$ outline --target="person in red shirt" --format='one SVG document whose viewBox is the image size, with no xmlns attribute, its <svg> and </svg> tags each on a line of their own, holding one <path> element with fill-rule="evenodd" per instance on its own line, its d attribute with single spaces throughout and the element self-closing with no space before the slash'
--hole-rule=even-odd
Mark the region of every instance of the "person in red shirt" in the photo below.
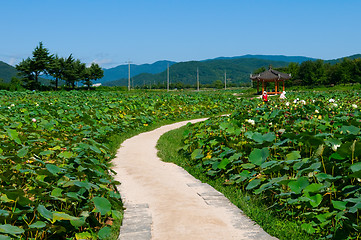
<svg viewBox="0 0 361 240">
<path fill-rule="evenodd" d="M 264 102 L 268 102 L 268 98 L 267 93 L 268 92 L 264 91 L 262 97 Z"/>
</svg>

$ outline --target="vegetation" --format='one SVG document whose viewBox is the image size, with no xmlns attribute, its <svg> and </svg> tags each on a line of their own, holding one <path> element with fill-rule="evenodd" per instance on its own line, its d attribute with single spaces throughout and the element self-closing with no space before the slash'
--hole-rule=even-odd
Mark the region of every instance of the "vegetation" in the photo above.
<svg viewBox="0 0 361 240">
<path fill-rule="evenodd" d="M 297 63 L 291 63 L 286 67 L 278 68 L 277 70 L 288 73 L 291 73 L 292 77 L 292 81 L 288 81 L 287 84 L 289 86 L 309 86 L 313 87 L 318 86 L 330 86 L 342 84 L 355 83 L 361 83 L 361 58 L 343 58 L 342 60 L 336 61 L 325 61 L 321 60 L 311 61 L 306 61 L 299 64 Z M 360 57 L 360 55 L 356 55 L 353 57 Z M 259 71 L 259 69 L 255 71 Z"/>
<path fill-rule="evenodd" d="M 172 94 L 153 92 L 138 92 L 130 93 L 87 91 L 50 92 L 16 92 L 0 91 L 0 163 L 0 239 L 18 238 L 29 239 L 106 239 L 111 233 L 110 223 L 122 221 L 120 196 L 116 188 L 118 182 L 114 181 L 110 163 L 114 155 L 114 140 L 131 131 L 141 131 L 153 124 L 206 115 L 219 114 L 226 109 L 234 108 L 237 101 L 231 94 L 205 93 Z"/>
<path fill-rule="evenodd" d="M 257 195 L 253 195 L 243 191 L 236 185 L 224 184 L 224 179 L 220 178 L 211 178 L 204 174 L 204 170 L 200 167 L 194 166 L 190 160 L 183 154 L 178 151 L 184 147 L 182 139 L 185 132 L 189 132 L 191 129 L 190 125 L 168 132 L 161 136 L 157 144 L 157 148 L 159 149 L 158 155 L 163 161 L 172 162 L 183 168 L 196 178 L 201 180 L 202 182 L 206 182 L 222 193 L 234 204 L 241 209 L 245 214 L 256 222 L 268 233 L 280 239 L 290 240 L 288 239 L 297 240 L 314 239 L 311 235 L 303 232 L 301 227 L 295 221 L 286 219 L 283 214 L 278 211 L 270 209 L 265 210 L 268 206 L 264 204 L 262 197 Z"/>
<path fill-rule="evenodd" d="M 42 42 L 34 49 L 32 58 L 28 58 L 19 63 L 16 67 L 22 77 L 23 86 L 27 89 L 32 90 L 38 90 L 42 88 L 38 78 L 43 75 L 49 75 L 56 79 L 50 82 L 55 85 L 55 89 L 58 88 L 59 79 L 65 81 L 66 85 L 74 90 L 77 82 L 81 82 L 89 88 L 92 84 L 92 82 L 103 77 L 103 71 L 98 64 L 92 63 L 90 67 L 86 67 L 86 65 L 79 60 L 75 60 L 71 55 L 67 58 L 60 58 L 57 56 L 50 55 L 49 50 L 43 46 Z"/>
<path fill-rule="evenodd" d="M 189 159 L 188 164 L 197 168 L 213 179 L 222 179 L 224 184 L 234 186 L 250 194 L 258 195 L 271 210 L 285 214 L 288 218 L 296 220 L 304 231 L 310 234 L 316 234 L 318 239 L 359 239 L 361 235 L 361 224 L 359 212 L 361 208 L 361 189 L 360 185 L 361 173 L 361 143 L 360 100 L 358 91 L 334 92 L 294 93 L 287 94 L 287 100 L 271 99 L 269 103 L 265 104 L 260 101 L 243 99 L 240 106 L 229 116 L 212 119 L 193 125 L 189 131 L 185 133 L 183 151 Z"/>
</svg>

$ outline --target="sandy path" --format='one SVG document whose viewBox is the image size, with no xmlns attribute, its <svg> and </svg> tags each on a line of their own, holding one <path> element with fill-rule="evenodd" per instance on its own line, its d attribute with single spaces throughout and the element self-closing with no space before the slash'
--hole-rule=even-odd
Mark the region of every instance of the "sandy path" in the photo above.
<svg viewBox="0 0 361 240">
<path fill-rule="evenodd" d="M 171 163 L 162 162 L 157 156 L 156 144 L 160 136 L 166 132 L 180 127 L 189 122 L 202 121 L 206 119 L 191 120 L 164 126 L 150 132 L 143 133 L 127 140 L 123 143 L 114 160 L 114 170 L 118 173 L 115 178 L 122 183 L 119 187 L 126 208 L 123 224 L 121 228 L 120 239 L 139 239 L 143 240 L 150 239 L 164 240 L 199 239 L 274 239 L 242 214 L 240 210 L 233 205 L 221 194 L 209 186 L 194 178 L 181 168 Z"/>
</svg>

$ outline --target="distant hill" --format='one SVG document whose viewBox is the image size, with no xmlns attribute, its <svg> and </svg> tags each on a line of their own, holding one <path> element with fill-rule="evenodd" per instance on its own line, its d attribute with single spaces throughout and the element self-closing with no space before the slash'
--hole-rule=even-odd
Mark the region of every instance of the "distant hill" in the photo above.
<svg viewBox="0 0 361 240">
<path fill-rule="evenodd" d="M 3 81 L 3 82 L 8 83 L 10 82 L 12 77 L 15 76 L 17 76 L 17 70 L 12 66 L 4 62 L 0 61 L 0 79 L 4 80 Z"/>
<path fill-rule="evenodd" d="M 172 83 L 176 83 L 180 82 L 184 84 L 194 85 L 196 83 L 197 67 L 199 70 L 199 77 L 201 84 L 212 84 L 214 81 L 219 80 L 224 81 L 225 70 L 227 74 L 227 81 L 238 84 L 241 83 L 249 82 L 249 75 L 256 69 L 263 67 L 267 67 L 271 64 L 274 68 L 279 67 L 287 66 L 289 62 L 279 61 L 275 61 L 263 59 L 247 58 L 241 58 L 235 59 L 231 58 L 229 59 L 218 59 L 203 61 L 196 61 L 182 62 L 174 64 L 170 67 L 170 80 Z M 165 83 L 167 78 L 167 71 L 156 74 L 141 74 L 133 77 L 132 82 L 134 86 L 140 85 L 140 86 L 157 83 Z M 114 81 L 107 82 L 103 85 L 110 86 L 127 86 L 127 79 L 124 78 Z"/>
<path fill-rule="evenodd" d="M 347 57 L 335 59 L 329 60 L 324 61 L 331 64 L 335 64 L 342 61 L 344 58 L 348 58 L 352 60 L 354 59 L 361 58 L 361 54 L 354 54 L 356 55 L 352 55 Z"/>
<path fill-rule="evenodd" d="M 170 67 L 172 65 L 176 62 L 170 61 L 158 61 L 152 64 L 142 64 L 140 65 L 130 64 L 130 69 L 131 77 L 144 73 L 149 73 L 154 74 L 159 73 L 167 69 L 168 63 Z M 123 78 L 128 78 L 128 64 L 123 64 L 125 65 L 120 65 L 116 67 L 108 69 L 103 69 L 104 71 L 104 77 L 96 82 L 101 83 L 103 83 L 102 84 L 106 82 Z"/>
<path fill-rule="evenodd" d="M 275 61 L 292 62 L 301 63 L 305 61 L 311 60 L 315 60 L 317 59 L 308 57 L 300 56 L 293 56 L 275 55 L 255 55 L 247 54 L 247 55 L 231 57 L 221 57 L 214 59 L 209 59 L 212 60 L 233 59 L 246 58 L 252 58 L 270 60 Z"/>
<path fill-rule="evenodd" d="M 194 85 L 196 80 L 196 70 L 199 69 L 200 83 L 205 84 L 212 83 L 217 80 L 224 80 L 224 71 L 227 71 L 227 80 L 233 83 L 240 83 L 249 81 L 249 74 L 261 67 L 267 67 L 271 64 L 274 68 L 285 66 L 292 62 L 301 63 L 310 60 L 317 60 L 314 58 L 299 56 L 269 55 L 249 55 L 230 57 L 220 57 L 213 59 L 209 59 L 201 61 L 193 61 L 176 63 L 172 61 L 158 61 L 152 64 L 143 64 L 139 65 L 131 64 L 131 74 L 133 85 L 141 85 L 152 83 L 166 83 L 166 70 L 169 63 L 170 69 L 170 81 L 174 83 L 179 82 Z M 126 86 L 128 82 L 128 65 L 124 64 L 110 69 L 104 69 L 104 77 L 96 82 L 108 86 Z M 0 61 L 0 78 L 5 82 L 10 82 L 12 77 L 17 75 L 16 68 L 4 62 Z M 332 64 L 342 61 L 343 57 L 338 59 L 323 60 Z M 361 54 L 356 54 L 351 56 L 345 57 L 352 59 L 361 58 Z M 43 82 L 49 82 L 42 79 Z"/>
</svg>

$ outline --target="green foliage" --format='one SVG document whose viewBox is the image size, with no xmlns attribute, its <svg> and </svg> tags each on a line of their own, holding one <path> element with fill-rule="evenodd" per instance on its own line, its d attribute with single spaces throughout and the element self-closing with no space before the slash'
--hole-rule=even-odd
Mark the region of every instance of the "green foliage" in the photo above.
<svg viewBox="0 0 361 240">
<path fill-rule="evenodd" d="M 52 76 L 55 79 L 51 81 L 55 86 L 55 90 L 58 88 L 60 80 L 64 81 L 68 87 L 74 89 L 76 85 L 76 83 L 81 81 L 90 88 L 93 81 L 103 77 L 103 71 L 97 63 L 92 63 L 88 69 L 85 64 L 80 61 L 73 58 L 72 54 L 67 58 L 61 58 L 56 55 L 50 55 L 49 50 L 43 47 L 42 41 L 34 50 L 32 58 L 28 58 L 16 65 L 16 69 L 23 78 L 24 87 L 31 90 L 39 90 L 41 85 L 39 81 L 39 76 L 44 75 Z"/>
<path fill-rule="evenodd" d="M 116 187 L 119 183 L 114 180 L 110 162 L 114 154 L 109 149 L 111 136 L 122 135 L 130 131 L 143 129 L 147 126 L 164 121 L 173 121 L 201 115 L 212 115 L 234 107 L 238 101 L 231 94 L 207 93 L 171 94 L 138 92 L 134 93 L 77 91 L 61 92 L 14 92 L 0 91 L 0 240 L 15 237 L 26 239 L 59 239 L 74 238 L 83 239 L 87 237 L 105 239 L 110 232 L 107 220 L 120 221 L 122 204 Z"/>
<path fill-rule="evenodd" d="M 184 138 L 183 152 L 189 157 L 189 162 L 192 166 L 198 166 L 210 177 L 223 179 L 224 183 L 228 185 L 234 185 L 252 194 L 261 195 L 268 206 L 276 211 L 281 211 L 293 219 L 297 219 L 306 233 L 317 234 L 319 239 L 356 239 L 361 235 L 360 227 L 361 190 L 360 186 L 361 172 L 361 134 L 360 109 L 361 103 L 358 90 L 346 92 L 328 92 L 287 94 L 287 100 L 272 99 L 266 104 L 256 100 L 251 101 L 243 99 L 241 105 L 230 115 L 222 118 L 212 119 L 194 125 Z M 196 150 L 202 153 L 203 157 L 190 157 Z"/>
<path fill-rule="evenodd" d="M 341 60 L 329 61 L 317 60 L 313 61 L 311 60 L 300 63 L 302 64 L 295 63 L 291 63 L 286 67 L 276 69 L 287 73 L 291 73 L 292 77 L 292 81 L 287 81 L 286 86 L 294 85 L 309 86 L 334 85 L 338 84 L 357 83 L 361 83 L 361 60 L 360 55 L 356 55 L 351 58 L 344 58 Z M 259 69 L 255 71 L 259 71 Z"/>
<path fill-rule="evenodd" d="M 32 53 L 33 54 L 32 58 L 28 58 L 24 60 L 17 65 L 16 64 L 16 68 L 23 77 L 23 80 L 27 89 L 39 89 L 40 84 L 39 81 L 39 76 L 48 72 L 49 65 L 52 58 L 53 57 L 48 54 L 50 54 L 48 49 L 43 47 L 42 41 L 41 43 L 40 41 L 39 46 L 36 47 Z"/>
</svg>

